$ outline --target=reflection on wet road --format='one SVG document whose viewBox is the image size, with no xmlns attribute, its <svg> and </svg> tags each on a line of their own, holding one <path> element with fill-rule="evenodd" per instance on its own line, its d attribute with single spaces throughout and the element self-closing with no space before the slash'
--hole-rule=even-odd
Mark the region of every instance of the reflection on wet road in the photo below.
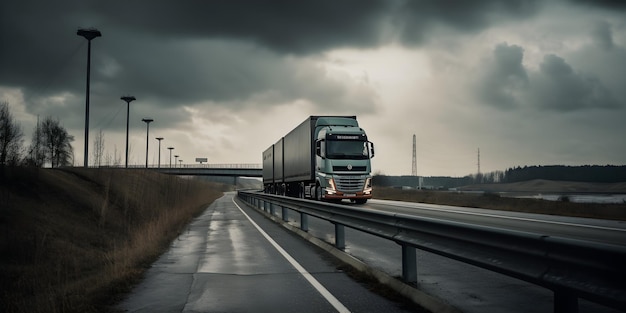
<svg viewBox="0 0 626 313">
<path fill-rule="evenodd" d="M 232 200 L 235 194 L 231 193 L 219 199 L 189 226 L 186 232 L 173 243 L 171 249 L 158 260 L 146 274 L 144 279 L 117 308 L 131 312 L 356 312 L 384 311 L 389 312 L 407 312 L 398 304 L 387 300 L 371 292 L 351 279 L 320 253 L 305 242 L 245 206 L 240 207 Z"/>
</svg>

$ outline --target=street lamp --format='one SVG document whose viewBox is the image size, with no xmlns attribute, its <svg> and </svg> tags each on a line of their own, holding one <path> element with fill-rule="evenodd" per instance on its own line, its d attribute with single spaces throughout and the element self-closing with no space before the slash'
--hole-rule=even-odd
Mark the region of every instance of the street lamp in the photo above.
<svg viewBox="0 0 626 313">
<path fill-rule="evenodd" d="M 85 122 L 85 127 L 84 150 L 84 167 L 87 168 L 88 166 L 88 147 L 89 125 L 89 103 L 90 85 L 90 81 L 91 41 L 93 39 L 101 36 L 101 32 L 94 28 L 89 29 L 78 29 L 77 34 L 79 36 L 81 36 L 88 40 L 87 70 L 86 89 L 86 99 Z"/>
<path fill-rule="evenodd" d="M 175 156 L 175 161 L 174 165 L 175 163 L 175 167 L 176 169 L 176 165 L 178 161 L 177 160 L 179 156 L 180 155 L 175 155 L 174 158 Z"/>
<path fill-rule="evenodd" d="M 179 163 L 179 168 L 182 168 L 182 164 L 183 160 L 181 159 L 178 160 L 180 164 Z"/>
<path fill-rule="evenodd" d="M 126 142 L 126 148 L 125 163 L 125 167 L 128 168 L 128 161 L 129 141 L 129 106 L 130 102 L 135 100 L 137 99 L 133 96 L 124 96 L 120 98 L 120 99 L 124 100 L 127 104 L 127 113 Z"/>
<path fill-rule="evenodd" d="M 167 147 L 169 148 L 166 148 L 170 150 L 169 155 L 169 168 L 171 168 L 171 164 L 172 150 L 175 148 L 173 147 Z"/>
<path fill-rule="evenodd" d="M 165 139 L 162 137 L 156 137 L 156 141 L 157 140 L 159 141 L 158 158 L 158 168 L 160 168 L 160 158 L 161 144 L 161 140 Z"/>
<path fill-rule="evenodd" d="M 145 167 L 148 168 L 148 156 L 149 140 L 148 142 L 149 134 L 149 124 L 154 121 L 153 119 L 149 118 L 145 118 L 141 120 L 146 123 L 147 127 L 146 148 L 146 163 Z"/>
</svg>

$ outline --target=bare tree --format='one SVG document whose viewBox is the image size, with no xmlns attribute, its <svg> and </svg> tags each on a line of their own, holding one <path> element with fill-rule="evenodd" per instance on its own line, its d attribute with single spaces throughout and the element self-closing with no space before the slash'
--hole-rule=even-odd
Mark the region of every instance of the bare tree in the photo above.
<svg viewBox="0 0 626 313">
<path fill-rule="evenodd" d="M 114 150 L 112 155 L 108 150 L 105 156 L 104 155 L 105 160 L 104 162 L 106 166 L 112 166 L 116 167 L 120 166 L 121 162 L 121 152 L 119 151 L 118 150 L 116 145 L 114 145 Z"/>
<path fill-rule="evenodd" d="M 98 133 L 96 135 L 94 141 L 94 148 L 92 152 L 93 154 L 94 166 L 100 167 L 102 164 L 104 157 L 105 140 L 103 132 L 101 128 Z"/>
<path fill-rule="evenodd" d="M 67 166 L 72 164 L 73 154 L 73 150 L 71 143 L 74 139 L 74 137 L 68 134 L 64 127 L 61 126 L 59 120 L 51 117 L 46 117 L 41 125 L 42 141 L 46 158 L 51 163 L 51 167 Z"/>
<path fill-rule="evenodd" d="M 9 102 L 4 101 L 0 103 L 0 166 L 7 165 L 17 165 L 19 161 L 23 142 L 23 133 L 20 126 L 17 124 L 9 110 Z"/>
<path fill-rule="evenodd" d="M 32 137 L 31 143 L 28 149 L 27 155 L 25 158 L 24 163 L 29 166 L 43 167 L 45 163 L 45 152 L 43 144 L 43 133 L 41 129 L 41 126 L 38 115 L 37 120 L 37 124 L 33 132 Z"/>
</svg>

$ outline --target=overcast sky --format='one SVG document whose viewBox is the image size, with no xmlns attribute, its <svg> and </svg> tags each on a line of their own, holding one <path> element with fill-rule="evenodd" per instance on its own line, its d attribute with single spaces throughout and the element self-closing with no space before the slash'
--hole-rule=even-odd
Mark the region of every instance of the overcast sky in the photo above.
<svg viewBox="0 0 626 313">
<path fill-rule="evenodd" d="M 130 164 L 145 163 L 146 125 L 140 119 L 149 117 L 155 120 L 150 126 L 150 163 L 157 163 L 157 137 L 162 137 L 162 163 L 169 163 L 168 145 L 186 164 L 205 156 L 212 163 L 261 163 L 261 152 L 310 115 L 355 115 L 376 148 L 373 172 L 391 175 L 411 175 L 412 165 L 412 135 L 417 135 L 417 174 L 425 176 L 462 176 L 478 172 L 478 148 L 481 173 L 527 165 L 626 165 L 626 6 L 624 1 L 395 1 L 331 0 L 299 1 L 67 1 L 3 0 L 0 6 L 0 101 L 7 101 L 29 141 L 38 116 L 56 116 L 74 138 L 75 164 L 83 165 L 87 40 L 76 35 L 77 28 L 97 28 L 103 36 L 92 41 L 90 120 L 90 156 L 94 137 L 101 129 L 105 137 L 105 153 L 119 155 L 124 163 L 126 104 L 119 97 L 131 94 L 138 99 L 130 104 Z"/>
</svg>

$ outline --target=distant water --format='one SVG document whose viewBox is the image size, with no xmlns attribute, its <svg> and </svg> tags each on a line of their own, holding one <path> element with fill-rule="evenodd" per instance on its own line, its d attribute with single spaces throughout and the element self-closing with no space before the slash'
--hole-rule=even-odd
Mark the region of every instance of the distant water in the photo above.
<svg viewBox="0 0 626 313">
<path fill-rule="evenodd" d="M 499 193 L 501 196 L 506 197 L 523 198 L 540 199 L 552 201 L 562 201 L 564 197 L 568 198 L 570 202 L 581 203 L 626 203 L 626 194 L 553 194 L 545 193 L 547 194 L 537 193 L 533 194 L 529 193 L 518 193 L 508 192 L 506 193 Z"/>
</svg>

